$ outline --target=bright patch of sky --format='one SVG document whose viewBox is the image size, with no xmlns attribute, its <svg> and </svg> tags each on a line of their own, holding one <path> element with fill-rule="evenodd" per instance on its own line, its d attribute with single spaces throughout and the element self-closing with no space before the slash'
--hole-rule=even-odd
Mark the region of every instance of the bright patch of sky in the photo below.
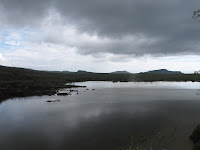
<svg viewBox="0 0 200 150">
<path fill-rule="evenodd" d="M 200 65 L 200 56 L 196 55 L 187 55 L 158 57 L 154 57 L 147 55 L 139 57 L 132 57 L 134 56 L 120 54 L 116 55 L 109 53 L 102 53 L 95 55 L 83 55 L 79 53 L 76 47 L 71 46 L 73 42 L 79 42 L 79 44 L 92 41 L 94 37 L 89 35 L 83 34 L 79 34 L 75 32 L 70 27 L 69 29 L 65 27 L 58 31 L 52 30 L 55 28 L 45 26 L 47 27 L 37 31 L 29 28 L 23 28 L 19 30 L 15 30 L 7 29 L 3 30 L 0 40 L 0 64 L 4 65 L 37 69 L 38 70 L 57 70 L 61 71 L 65 70 L 72 71 L 83 70 L 97 72 L 110 72 L 118 70 L 126 70 L 130 72 L 135 73 L 147 71 L 157 69 L 166 69 L 176 71 L 181 71 L 185 73 L 192 73 L 197 70 Z M 51 41 L 51 34 L 57 35 L 58 40 L 62 40 L 59 42 Z M 46 41 L 42 38 L 40 40 L 39 36 L 42 37 L 50 38 L 50 39 Z"/>
<path fill-rule="evenodd" d="M 164 57 L 160 58 L 161 60 L 166 61 L 172 61 L 176 60 L 182 62 L 196 62 L 200 61 L 200 56 L 192 55 L 184 55 L 182 56 L 178 56 Z"/>
<path fill-rule="evenodd" d="M 13 49 L 14 48 L 22 48 L 24 47 L 24 43 L 28 40 L 27 39 L 33 31 L 32 31 L 28 28 L 23 28 L 19 30 L 8 29 L 4 29 L 1 33 L 0 40 L 0 52 L 1 52 Z"/>
</svg>

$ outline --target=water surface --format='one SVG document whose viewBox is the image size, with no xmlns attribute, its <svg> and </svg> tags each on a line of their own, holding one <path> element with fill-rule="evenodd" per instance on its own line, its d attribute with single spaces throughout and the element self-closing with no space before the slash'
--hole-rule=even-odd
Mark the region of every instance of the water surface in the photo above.
<svg viewBox="0 0 200 150">
<path fill-rule="evenodd" d="M 177 129 L 174 139 L 169 143 L 168 149 L 175 150 L 181 149 L 184 150 L 191 150 L 192 144 L 188 138 L 194 128 L 200 121 L 200 97 L 197 93 L 200 88 L 200 84 L 196 82 L 160 82 L 146 83 L 142 82 L 138 83 L 133 82 L 123 83 L 119 82 L 115 83 L 109 82 L 84 82 L 80 83 L 74 83 L 80 85 L 86 85 L 88 88 L 79 88 L 77 92 L 67 96 L 37 96 L 21 98 L 15 98 L 5 101 L 0 104 L 0 144 L 2 150 L 52 150 L 111 150 L 129 144 L 129 135 L 153 135 L 159 132 L 168 133 L 172 132 L 175 127 Z M 46 100 L 58 100 L 62 101 L 53 103 L 47 103 Z"/>
</svg>

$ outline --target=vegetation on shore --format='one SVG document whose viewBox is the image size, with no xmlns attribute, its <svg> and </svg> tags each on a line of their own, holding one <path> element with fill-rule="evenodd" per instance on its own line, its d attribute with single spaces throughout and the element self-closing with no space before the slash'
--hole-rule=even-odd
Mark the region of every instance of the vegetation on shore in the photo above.
<svg viewBox="0 0 200 150">
<path fill-rule="evenodd" d="M 115 149 L 118 150 L 168 150 L 166 149 L 169 145 L 171 141 L 172 142 L 175 138 L 176 133 L 177 129 L 176 127 L 171 131 L 173 132 L 167 135 L 160 132 L 159 132 L 154 135 L 150 136 L 137 136 L 131 135 L 128 139 L 129 142 L 130 140 L 130 144 L 127 146 L 122 147 L 118 148 Z"/>
<path fill-rule="evenodd" d="M 194 150 L 200 150 L 200 125 L 198 125 L 194 130 L 191 136 L 190 137 L 190 138 L 194 144 L 193 149 Z"/>
<path fill-rule="evenodd" d="M 91 81 L 109 81 L 118 82 L 116 81 L 127 82 L 132 81 L 139 82 L 143 82 L 166 81 L 200 81 L 200 75 L 196 74 L 146 74 L 142 73 L 138 74 L 123 74 L 101 73 L 94 73 L 81 71 L 75 72 L 58 72 L 42 71 L 38 71 L 29 69 L 10 67 L 0 66 L 0 101 L 8 98 L 17 97 L 36 95 L 50 95 L 55 93 L 55 91 L 61 88 L 70 88 L 76 85 L 66 85 L 66 83 L 76 82 Z"/>
<path fill-rule="evenodd" d="M 63 88 L 65 88 L 80 87 L 75 85 L 69 85 L 71 84 L 66 85 L 66 83 L 71 82 L 65 75 L 64 73 L 49 72 L 41 71 L 35 71 L 35 70 L 19 68 L 9 67 L 0 66 L 0 101 L 2 101 L 8 98 L 17 97 L 29 96 L 36 95 L 52 95 L 56 93 L 56 90 Z"/>
</svg>

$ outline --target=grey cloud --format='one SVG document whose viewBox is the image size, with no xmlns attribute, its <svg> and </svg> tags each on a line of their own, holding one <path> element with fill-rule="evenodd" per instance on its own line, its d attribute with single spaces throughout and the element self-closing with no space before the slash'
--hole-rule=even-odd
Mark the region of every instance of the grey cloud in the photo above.
<svg viewBox="0 0 200 150">
<path fill-rule="evenodd" d="M 0 0 L 0 9 L 4 16 L 4 20 L 3 21 L 8 25 L 14 27 L 19 27 L 28 26 L 32 27 L 40 24 L 42 20 L 48 13 L 48 11 L 51 7 L 51 0 Z"/>
<path fill-rule="evenodd" d="M 197 9 L 200 3 L 197 1 L 175 0 L 163 1 L 165 0 L 136 0 L 132 1 L 128 0 L 121 1 L 121 0 L 109 0 L 94 1 L 89 0 L 83 1 L 79 0 L 67 1 L 61 0 L 58 7 L 60 11 L 63 15 L 67 14 L 68 9 L 71 18 L 74 22 L 74 24 L 78 24 L 80 30 L 91 33 L 97 33 L 101 37 L 108 37 L 115 40 L 124 36 L 142 34 L 151 40 L 152 38 L 163 39 L 152 44 L 144 43 L 136 47 L 132 44 L 133 40 L 128 43 L 121 41 L 106 46 L 104 44 L 95 46 L 96 45 L 85 45 L 80 48 L 80 53 L 85 54 L 96 53 L 96 48 L 98 52 L 107 51 L 116 54 L 127 54 L 142 55 L 147 54 L 158 55 L 170 55 L 184 53 L 195 53 L 199 54 L 199 38 L 200 24 L 192 19 L 192 14 L 193 10 Z"/>
<path fill-rule="evenodd" d="M 59 13 L 66 24 L 71 24 L 77 27 L 79 33 L 87 33 L 91 35 L 96 34 L 101 39 L 108 38 L 109 42 L 102 41 L 98 43 L 86 42 L 79 41 L 74 43 L 70 43 L 72 46 L 77 48 L 79 53 L 84 55 L 89 54 L 104 53 L 121 54 L 133 56 L 141 56 L 146 54 L 154 56 L 184 54 L 200 54 L 199 50 L 200 46 L 199 38 L 200 24 L 197 20 L 192 20 L 192 12 L 200 7 L 200 1 L 198 0 L 191 1 L 185 0 L 105 0 L 28 0 L 0 0 L 0 3 L 3 7 L 3 11 L 6 17 L 6 22 L 14 26 L 39 25 L 48 14 L 48 11 L 53 8 Z M 60 42 L 57 35 L 54 38 L 53 34 L 43 39 L 45 41 L 57 43 L 65 43 L 64 41 Z M 138 36 L 138 39 L 132 38 L 126 39 L 127 36 L 132 37 Z M 144 42 L 138 43 L 137 42 L 144 39 Z M 153 42 L 147 42 L 153 40 Z"/>
</svg>

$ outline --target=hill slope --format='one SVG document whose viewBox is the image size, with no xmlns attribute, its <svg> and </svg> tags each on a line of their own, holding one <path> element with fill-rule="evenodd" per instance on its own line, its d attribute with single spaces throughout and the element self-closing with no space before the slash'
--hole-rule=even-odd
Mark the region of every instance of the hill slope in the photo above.
<svg viewBox="0 0 200 150">
<path fill-rule="evenodd" d="M 142 72 L 140 73 L 147 74 L 183 74 L 179 71 L 170 71 L 166 69 L 162 69 L 158 70 L 154 70 L 146 72 Z"/>
<path fill-rule="evenodd" d="M 183 74 L 179 73 L 175 74 L 173 73 L 169 74 L 147 73 L 134 74 L 126 73 L 95 73 L 82 71 L 74 72 L 63 72 L 55 71 L 57 72 L 42 71 L 38 71 L 29 69 L 10 67 L 0 66 L 0 100 L 2 100 L 13 97 L 18 97 L 36 95 L 44 95 L 48 94 L 49 95 L 54 94 L 57 89 L 62 88 L 69 88 L 73 86 L 64 84 L 71 82 L 94 81 L 119 81 L 126 82 L 130 81 L 141 82 L 166 81 L 200 81 L 200 75 L 188 74 Z"/>
<path fill-rule="evenodd" d="M 113 74 L 130 74 L 130 72 L 123 70 L 125 71 L 120 71 L 110 72 Z"/>
</svg>

